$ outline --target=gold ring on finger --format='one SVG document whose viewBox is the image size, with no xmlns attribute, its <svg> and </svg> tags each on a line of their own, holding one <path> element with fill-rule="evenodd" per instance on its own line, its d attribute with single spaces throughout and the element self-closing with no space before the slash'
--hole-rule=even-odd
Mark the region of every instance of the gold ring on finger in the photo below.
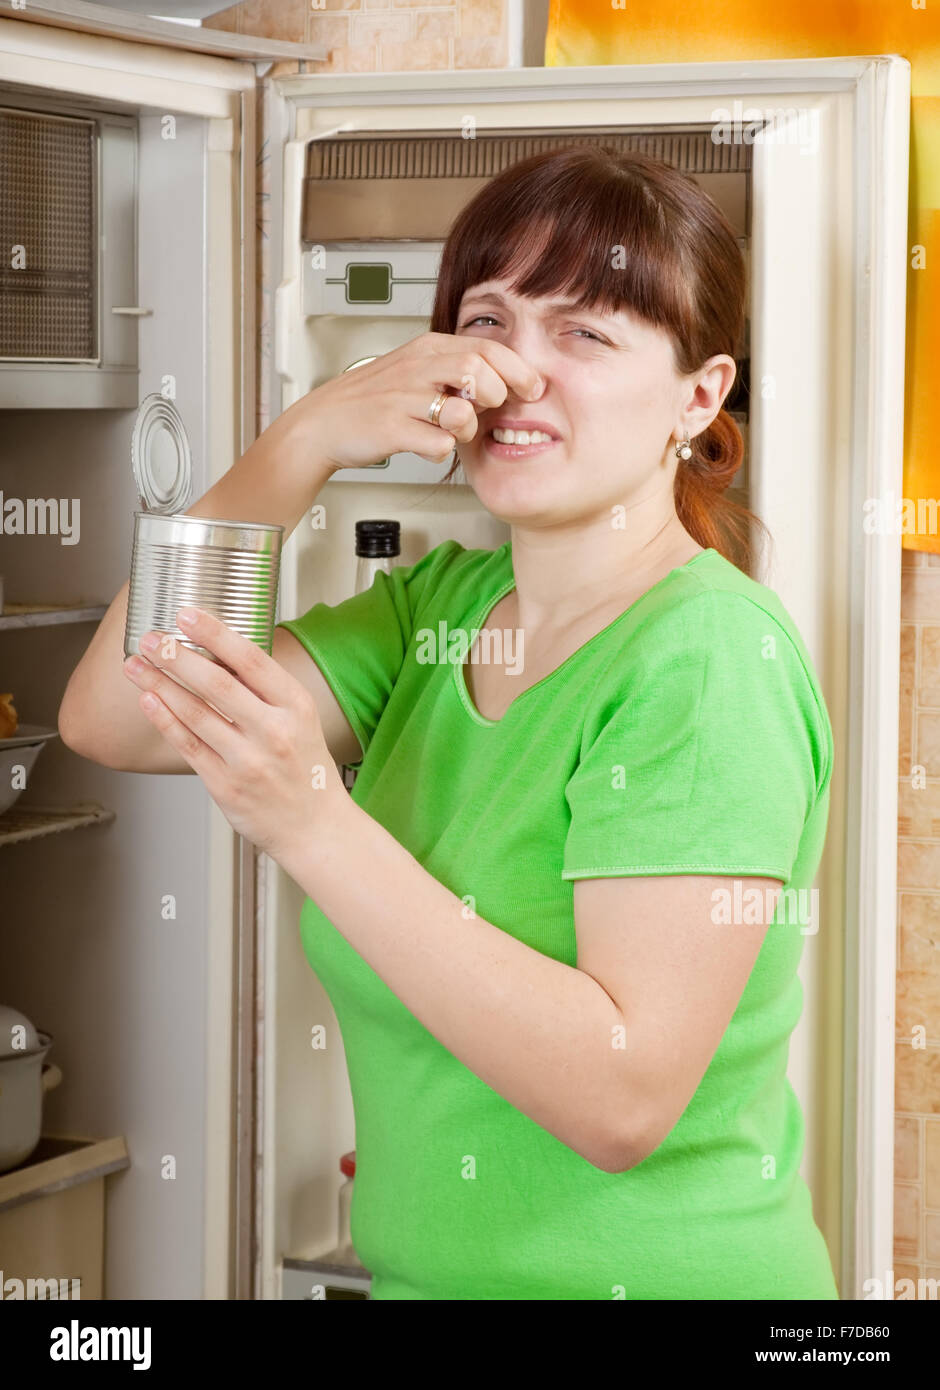
<svg viewBox="0 0 940 1390">
<path fill-rule="evenodd" d="M 428 412 L 428 418 L 431 424 L 437 426 L 439 423 L 439 417 L 444 404 L 449 397 L 447 392 L 443 390 L 435 399 Z"/>
</svg>

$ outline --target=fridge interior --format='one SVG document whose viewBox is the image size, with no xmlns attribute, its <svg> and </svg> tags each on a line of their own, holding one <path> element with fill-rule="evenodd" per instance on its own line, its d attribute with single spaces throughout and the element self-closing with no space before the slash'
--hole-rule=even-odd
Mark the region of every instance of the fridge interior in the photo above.
<svg viewBox="0 0 940 1390">
<path fill-rule="evenodd" d="M 211 801 L 195 776 L 153 776 L 112 770 L 75 754 L 57 737 L 43 748 L 13 813 L 34 807 L 71 808 L 91 804 L 104 812 L 100 823 L 1 845 L 6 928 L 0 935 L 2 997 L 55 1039 L 48 1059 L 61 1067 L 64 1081 L 45 1096 L 43 1131 L 52 1134 L 126 1138 L 131 1164 L 107 1179 L 105 1286 L 111 1296 L 200 1299 L 205 1281 L 206 1172 L 211 1156 L 212 1107 L 208 1077 L 210 960 L 218 927 L 226 936 L 226 894 L 212 889 L 227 854 Z M 4 616 L 0 618 L 0 686 L 13 692 L 21 722 L 55 729 L 63 691 L 103 611 L 129 574 L 134 512 L 140 505 L 130 463 L 135 409 L 9 409 L 9 378 L 0 377 L 0 480 L 4 498 L 66 498 L 71 504 L 71 534 L 3 535 Z M 172 141 L 165 138 L 167 111 L 127 106 L 136 136 L 137 196 L 117 210 L 136 225 L 136 304 L 152 311 L 136 320 L 140 395 L 172 389 L 192 444 L 194 500 L 207 489 L 208 294 L 206 280 L 208 119 L 175 111 Z M 48 608 L 43 625 L 18 626 L 20 606 Z M 62 96 L 32 91 L 46 109 L 57 110 Z M 0 91 L 0 104 L 17 102 L 20 90 Z"/>
</svg>

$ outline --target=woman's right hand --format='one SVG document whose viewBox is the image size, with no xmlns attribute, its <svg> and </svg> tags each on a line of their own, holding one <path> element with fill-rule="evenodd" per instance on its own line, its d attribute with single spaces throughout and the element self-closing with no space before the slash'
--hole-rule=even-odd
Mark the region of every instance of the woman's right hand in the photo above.
<svg viewBox="0 0 940 1390">
<path fill-rule="evenodd" d="M 317 443 L 317 451 L 334 468 L 360 468 L 380 461 L 395 452 L 410 451 L 432 462 L 444 463 L 457 441 L 466 442 L 476 435 L 478 413 L 502 405 L 510 391 L 522 399 L 534 399 L 541 388 L 538 372 L 510 348 L 489 338 L 428 332 L 365 364 L 347 371 L 316 388 L 291 408 L 305 413 Z M 445 389 L 449 395 L 440 412 L 438 425 L 431 425 L 427 415 L 437 396 Z"/>
</svg>

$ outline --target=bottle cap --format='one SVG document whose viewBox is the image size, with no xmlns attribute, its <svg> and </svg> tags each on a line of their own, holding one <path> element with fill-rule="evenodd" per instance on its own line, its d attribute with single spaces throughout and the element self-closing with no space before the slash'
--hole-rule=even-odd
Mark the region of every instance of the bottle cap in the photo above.
<svg viewBox="0 0 940 1390">
<path fill-rule="evenodd" d="M 370 558 L 400 555 L 400 522 L 393 520 L 363 520 L 355 522 L 356 556 Z"/>
</svg>

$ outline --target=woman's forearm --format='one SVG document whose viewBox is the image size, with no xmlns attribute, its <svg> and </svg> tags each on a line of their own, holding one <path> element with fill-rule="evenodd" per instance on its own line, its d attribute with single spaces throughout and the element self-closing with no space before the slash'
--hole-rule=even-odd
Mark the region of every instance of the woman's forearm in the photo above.
<svg viewBox="0 0 940 1390">
<path fill-rule="evenodd" d="M 86 757 L 118 769 L 157 772 L 191 772 L 140 711 L 137 692 L 123 674 L 123 645 L 128 589 L 126 581 L 111 603 L 66 688 L 59 713 L 58 728 L 65 744 Z M 278 524 L 285 527 L 285 539 L 294 530 L 336 468 L 317 454 L 316 423 L 303 399 L 276 419 L 242 456 L 188 511 L 187 515 Z"/>
<path fill-rule="evenodd" d="M 624 1015 L 599 983 L 586 973 L 544 955 L 470 911 L 463 901 L 435 879 L 387 830 L 347 797 L 330 816 L 327 827 L 306 828 L 277 860 L 388 987 L 440 1043 L 498 1094 L 597 1168 L 614 1172 L 641 1160 L 627 1159 L 622 1134 L 629 1130 L 623 1052 L 614 1048 L 615 1033 L 624 1027 Z"/>
<path fill-rule="evenodd" d="M 317 452 L 316 417 L 308 402 L 310 398 L 303 398 L 278 417 L 255 441 L 244 454 L 185 514 L 193 516 L 284 525 L 286 540 L 296 527 L 336 468 Z"/>
</svg>

